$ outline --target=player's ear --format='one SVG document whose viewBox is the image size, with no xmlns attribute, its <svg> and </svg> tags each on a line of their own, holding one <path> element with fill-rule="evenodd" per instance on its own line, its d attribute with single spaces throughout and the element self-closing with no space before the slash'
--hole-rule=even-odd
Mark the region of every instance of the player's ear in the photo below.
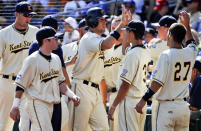
<svg viewBox="0 0 201 131">
<path fill-rule="evenodd" d="M 17 12 L 15 12 L 15 17 L 19 16 L 19 13 Z"/>
</svg>

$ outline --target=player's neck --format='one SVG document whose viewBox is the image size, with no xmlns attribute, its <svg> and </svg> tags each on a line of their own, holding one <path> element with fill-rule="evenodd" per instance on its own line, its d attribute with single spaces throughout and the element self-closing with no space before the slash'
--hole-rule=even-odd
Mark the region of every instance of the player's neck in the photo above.
<svg viewBox="0 0 201 131">
<path fill-rule="evenodd" d="M 170 46 L 170 48 L 175 48 L 180 49 L 184 48 L 182 46 L 182 44 L 178 43 L 174 42 L 176 43 L 172 43 Z"/>
<path fill-rule="evenodd" d="M 90 28 L 90 31 L 99 35 L 100 36 L 104 33 L 100 32 L 95 28 Z"/>
<path fill-rule="evenodd" d="M 132 46 L 139 45 L 143 45 L 143 44 L 142 40 L 133 40 L 132 42 Z"/>
<path fill-rule="evenodd" d="M 19 22 L 15 22 L 14 25 L 15 29 L 20 30 L 26 30 L 28 28 L 23 26 L 22 26 L 19 24 L 17 23 Z"/>
<path fill-rule="evenodd" d="M 45 55 L 50 56 L 52 51 L 44 47 L 41 47 L 40 49 L 40 53 L 41 52 Z"/>
</svg>

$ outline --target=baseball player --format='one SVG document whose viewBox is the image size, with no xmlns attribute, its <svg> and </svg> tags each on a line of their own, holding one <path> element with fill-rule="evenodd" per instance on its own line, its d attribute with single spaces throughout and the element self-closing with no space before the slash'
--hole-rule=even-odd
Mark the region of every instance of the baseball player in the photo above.
<svg viewBox="0 0 201 131">
<path fill-rule="evenodd" d="M 169 28 L 172 24 L 177 22 L 175 18 L 171 16 L 167 15 L 164 16 L 160 18 L 159 23 L 154 23 L 153 26 L 157 27 L 158 34 L 157 38 L 152 39 L 148 44 L 148 48 L 150 51 L 151 57 L 153 61 L 153 66 L 151 66 L 152 70 L 154 68 L 157 61 L 161 53 L 170 48 L 167 45 L 167 36 Z M 152 106 L 151 104 L 152 110 L 152 130 L 155 130 L 156 123 L 155 122 L 157 109 L 158 107 L 158 103 L 154 96 L 152 99 Z M 150 83 L 149 84 L 150 86 Z"/>
<path fill-rule="evenodd" d="M 79 46 L 77 59 L 75 65 L 73 69 L 73 73 L 72 88 L 77 95 L 82 99 L 79 107 L 71 111 L 71 115 L 73 112 L 73 116 L 71 120 L 72 130 L 79 131 L 87 130 L 88 123 L 93 130 L 107 131 L 108 129 L 109 131 L 107 117 L 101 97 L 99 90 L 99 83 L 102 79 L 104 71 L 103 55 L 105 55 L 100 51 L 112 48 L 113 46 L 119 38 L 122 32 L 121 29 L 123 27 L 131 20 L 131 13 L 125 9 L 123 5 L 122 18 L 121 22 L 118 26 L 110 35 L 105 38 L 101 36 L 105 31 L 106 25 L 106 20 L 104 15 L 104 11 L 100 8 L 97 7 L 91 8 L 87 11 L 86 22 L 89 27 L 89 31 L 81 38 Z M 81 115 L 83 119 L 80 118 Z"/>
<path fill-rule="evenodd" d="M 20 99 L 24 91 L 27 98 L 25 108 L 28 113 L 30 119 L 32 124 L 31 127 L 31 131 L 41 130 L 46 131 L 53 131 L 51 123 L 51 119 L 53 111 L 53 105 L 60 102 L 60 92 L 64 94 L 72 99 L 76 106 L 79 105 L 79 101 L 80 101 L 79 97 L 74 94 L 70 89 L 66 88 L 65 81 L 64 83 L 65 78 L 63 75 L 61 63 L 59 57 L 51 52 L 58 47 L 58 37 L 55 31 L 52 27 L 44 27 L 39 30 L 36 35 L 36 38 L 40 47 L 40 50 L 35 52 L 31 55 L 26 58 L 20 71 L 17 77 L 15 83 L 17 84 L 15 97 L 10 115 L 10 116 L 14 121 L 19 118 L 19 109 Z"/>
<path fill-rule="evenodd" d="M 67 126 L 68 121 L 66 115 L 64 118 L 64 115 L 68 114 L 67 107 L 67 106 L 64 100 L 65 100 L 64 97 L 62 97 L 61 102 L 62 103 L 54 104 L 54 107 L 52 119 L 53 130 L 56 131 L 61 131 L 61 126 Z M 66 71 L 66 68 L 63 57 L 63 52 L 61 46 L 61 44 L 58 44 L 58 48 L 56 49 L 51 52 L 59 56 L 62 66 L 62 70 L 65 77 L 65 81 L 68 86 L 70 86 L 70 81 L 68 75 Z M 48 15 L 43 18 L 41 26 L 43 27 L 46 26 L 50 26 L 54 28 L 56 32 L 58 29 L 58 24 L 57 19 L 50 15 Z M 34 52 L 39 50 L 39 45 L 37 41 L 33 43 L 32 43 L 29 49 L 29 55 L 33 53 Z M 63 119 L 62 117 L 63 115 Z"/>
<path fill-rule="evenodd" d="M 154 67 L 160 55 L 160 53 L 161 53 L 165 50 L 169 49 L 169 47 L 167 45 L 167 40 L 166 38 L 169 28 L 172 24 L 177 22 L 175 18 L 171 16 L 167 15 L 163 16 L 159 21 L 159 23 L 153 23 L 153 26 L 157 27 L 158 34 L 157 38 L 153 38 L 148 44 L 148 48 L 150 49 L 151 56 L 154 62 Z"/>
<path fill-rule="evenodd" d="M 1 116 L 0 123 L 0 131 L 4 131 L 4 130 L 8 131 L 12 130 L 13 121 L 9 118 L 9 112 L 11 108 L 14 97 L 14 94 L 15 88 L 13 85 L 13 83 L 22 65 L 23 60 L 27 57 L 28 51 L 29 50 L 27 50 L 32 42 L 36 40 L 36 39 L 35 35 L 39 28 L 29 25 L 33 15 L 36 14 L 32 9 L 31 5 L 25 2 L 21 2 L 16 5 L 15 12 L 15 14 L 16 18 L 14 23 L 13 24 L 8 26 L 1 30 L 0 31 L 0 57 L 1 61 L 0 72 L 0 106 L 0 118 Z M 23 129 L 23 124 L 19 127 Z M 23 115 L 23 111 L 21 115 L 22 117 Z"/>
<path fill-rule="evenodd" d="M 144 24 L 140 21 L 131 21 L 126 27 L 126 32 L 124 38 L 124 39 L 128 39 L 129 43 L 132 43 L 132 48 L 127 53 L 124 60 L 123 66 L 120 77 L 122 81 L 120 88 L 116 97 L 112 105 L 108 114 L 109 119 L 113 119 L 113 114 L 118 104 L 120 103 L 119 108 L 120 112 L 119 113 L 119 130 L 122 131 L 142 131 L 144 130 L 144 126 L 146 115 L 146 114 L 140 115 L 142 114 L 137 113 L 133 108 L 140 99 L 146 90 L 146 80 L 147 66 L 151 59 L 150 56 L 149 52 L 145 47 L 142 42 L 142 38 L 144 34 L 145 29 Z M 146 107 L 142 110 L 146 111 Z"/>
<path fill-rule="evenodd" d="M 119 39 L 116 45 L 112 48 L 104 52 L 104 78 L 101 82 L 101 87 L 100 89 L 103 100 L 103 102 L 106 108 L 107 96 L 108 94 L 109 96 L 109 104 L 110 106 L 113 102 L 117 94 L 116 83 L 119 69 L 120 65 L 124 56 L 123 54 L 122 56 L 122 45 L 121 43 L 123 38 L 120 38 Z M 115 113 L 114 117 L 114 121 L 110 121 L 110 130 L 113 131 L 117 131 L 119 130 L 118 121 L 118 110 L 116 110 Z M 119 24 L 121 22 L 121 18 L 119 17 L 114 17 L 111 24 L 111 31 L 115 30 L 115 29 Z M 123 35 L 121 36 L 123 37 Z"/>
<path fill-rule="evenodd" d="M 78 47 L 80 40 L 84 34 L 88 31 L 88 27 L 86 25 L 85 19 L 84 19 L 80 21 L 78 25 L 78 28 L 77 29 L 80 35 L 80 37 L 78 41 L 75 41 L 68 44 L 63 45 L 62 47 L 64 60 L 66 65 L 66 69 L 68 73 L 70 79 L 72 76 L 72 70 L 74 66 L 76 58 L 77 58 L 76 56 L 78 52 Z"/>
<path fill-rule="evenodd" d="M 173 130 L 184 131 L 188 131 L 189 129 L 190 112 L 189 107 L 186 100 L 189 94 L 188 83 L 189 85 L 192 70 L 195 60 L 197 52 L 195 42 L 192 37 L 191 30 L 189 24 L 190 19 L 188 13 L 183 10 L 180 15 L 181 24 L 174 23 L 170 28 L 167 38 L 167 44 L 170 48 L 161 54 L 157 63 L 156 67 L 153 72 L 153 81 L 151 86 L 140 101 L 136 106 L 137 112 L 142 113 L 146 113 L 141 110 L 145 105 L 147 100 L 150 98 L 160 89 L 159 93 L 156 98 L 158 100 L 159 104 L 157 112 L 156 125 L 156 130 L 162 130 L 166 131 Z M 182 43 L 185 38 L 185 34 L 187 40 L 186 44 L 189 45 L 185 48 L 183 48 Z"/>
</svg>

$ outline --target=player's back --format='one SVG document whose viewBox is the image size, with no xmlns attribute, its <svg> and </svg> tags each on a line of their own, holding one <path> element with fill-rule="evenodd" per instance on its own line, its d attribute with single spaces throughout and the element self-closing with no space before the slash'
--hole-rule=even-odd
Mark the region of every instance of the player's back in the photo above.
<svg viewBox="0 0 201 131">
<path fill-rule="evenodd" d="M 162 75 L 160 79 L 162 80 L 158 83 L 161 83 L 163 86 L 158 96 L 159 101 L 160 100 L 167 100 L 184 98 L 188 96 L 189 94 L 188 85 L 190 81 L 191 74 L 193 65 L 194 65 L 196 54 L 196 50 L 194 47 L 189 47 L 191 46 L 181 49 L 172 48 L 163 52 L 160 57 L 159 60 L 160 60 L 157 64 L 158 67 L 155 68 L 157 69 L 160 65 L 160 68 L 163 68 L 164 73 L 160 74 Z M 157 71 L 158 70 L 154 70 L 153 75 L 153 79 L 155 80 L 154 76 Z M 164 64 L 165 65 L 161 64 L 161 59 L 163 59 L 162 61 L 165 61 Z"/>
<path fill-rule="evenodd" d="M 139 48 L 138 46 L 133 48 L 126 54 L 124 63 L 123 64 L 123 68 L 120 78 L 121 76 L 121 79 L 127 82 L 133 86 L 130 88 L 128 93 L 127 96 L 142 97 L 144 93 L 145 93 L 147 88 L 146 85 L 146 79 L 148 63 L 150 62 L 151 58 L 150 59 L 150 54 L 149 50 L 141 46 Z"/>
</svg>

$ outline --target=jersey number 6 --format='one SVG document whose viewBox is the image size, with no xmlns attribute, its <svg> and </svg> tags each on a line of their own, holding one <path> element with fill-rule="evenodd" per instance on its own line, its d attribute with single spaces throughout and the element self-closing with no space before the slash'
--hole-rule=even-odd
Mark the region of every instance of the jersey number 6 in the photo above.
<svg viewBox="0 0 201 131">
<path fill-rule="evenodd" d="M 180 81 L 181 79 L 180 70 L 181 72 L 182 66 L 180 62 L 177 62 L 175 65 L 176 71 L 175 69 L 174 77 L 174 81 Z M 187 78 L 189 71 L 191 63 L 192 62 L 184 62 L 184 68 L 188 69 L 187 70 L 185 76 L 183 77 L 183 81 L 186 81 L 187 79 Z"/>
</svg>

